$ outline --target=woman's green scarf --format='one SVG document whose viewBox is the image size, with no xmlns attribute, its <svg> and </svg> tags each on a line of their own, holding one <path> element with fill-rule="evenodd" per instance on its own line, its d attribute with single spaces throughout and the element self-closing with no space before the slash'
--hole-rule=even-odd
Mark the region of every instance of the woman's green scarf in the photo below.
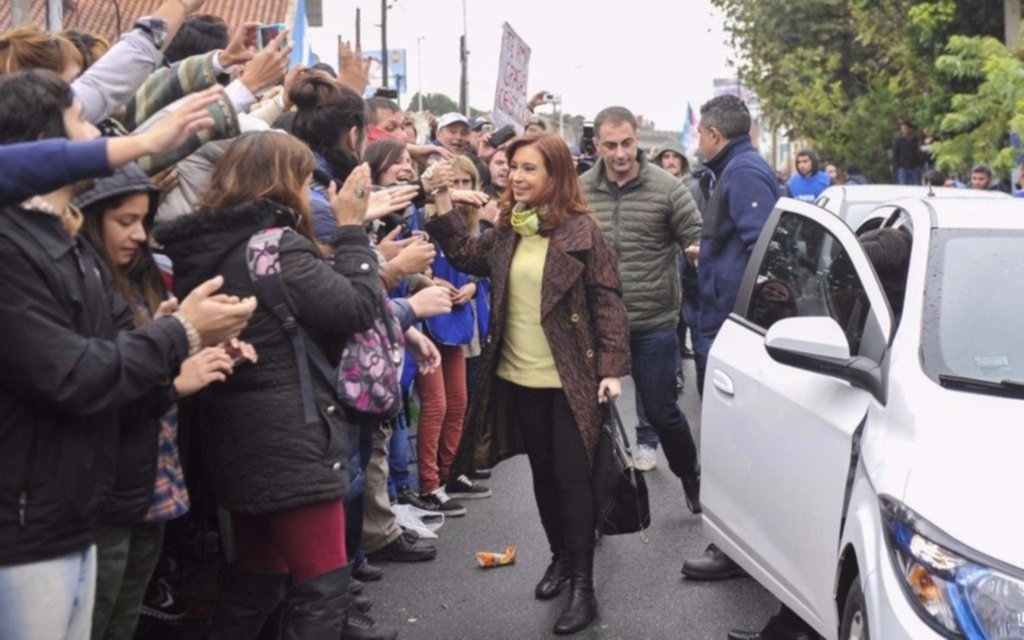
<svg viewBox="0 0 1024 640">
<path fill-rule="evenodd" d="M 517 203 L 513 209 L 510 221 L 511 226 L 516 232 L 522 236 L 531 236 L 537 234 L 539 230 L 540 218 L 541 211 L 537 208 L 528 208 L 524 203 Z"/>
</svg>

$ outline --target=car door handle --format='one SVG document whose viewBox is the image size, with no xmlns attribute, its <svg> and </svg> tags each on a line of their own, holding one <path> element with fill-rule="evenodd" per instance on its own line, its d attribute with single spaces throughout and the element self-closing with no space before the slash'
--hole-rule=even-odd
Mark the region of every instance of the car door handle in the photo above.
<svg viewBox="0 0 1024 640">
<path fill-rule="evenodd" d="M 721 370 L 716 369 L 713 374 L 713 379 L 712 381 L 715 388 L 725 395 L 730 397 L 734 396 L 735 392 L 733 380 L 724 372 Z"/>
</svg>

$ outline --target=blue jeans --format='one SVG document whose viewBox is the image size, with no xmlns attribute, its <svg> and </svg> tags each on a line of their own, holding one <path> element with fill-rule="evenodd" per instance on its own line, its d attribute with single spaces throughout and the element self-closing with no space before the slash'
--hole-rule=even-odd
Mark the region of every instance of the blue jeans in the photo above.
<svg viewBox="0 0 1024 640">
<path fill-rule="evenodd" d="M 394 422 L 392 435 L 389 442 L 388 461 L 389 472 L 388 477 L 388 490 L 389 496 L 392 500 L 396 499 L 398 491 L 402 488 L 408 486 L 418 493 L 418 473 L 409 472 L 410 460 L 410 452 L 416 450 L 410 447 L 409 436 L 409 421 L 403 412 Z"/>
<path fill-rule="evenodd" d="M 637 397 L 642 405 L 642 409 L 657 434 L 672 472 L 679 477 L 689 479 L 696 475 L 698 467 L 697 450 L 688 422 L 677 402 L 676 381 L 676 367 L 679 356 L 678 336 L 674 328 L 632 332 L 630 338 L 632 358 L 632 376 L 635 384 Z"/>
<path fill-rule="evenodd" d="M 0 640 L 46 639 L 51 640 L 86 640 L 90 638 L 97 574 L 97 547 L 93 545 L 87 549 L 50 560 L 0 567 Z"/>
<path fill-rule="evenodd" d="M 920 169 L 909 169 L 899 168 L 897 171 L 897 184 L 903 185 L 920 186 L 922 177 Z"/>
</svg>

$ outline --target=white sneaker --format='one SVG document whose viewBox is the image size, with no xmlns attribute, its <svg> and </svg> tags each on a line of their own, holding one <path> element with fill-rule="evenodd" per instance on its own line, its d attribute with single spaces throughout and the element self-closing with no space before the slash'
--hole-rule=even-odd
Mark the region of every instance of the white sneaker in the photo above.
<svg viewBox="0 0 1024 640">
<path fill-rule="evenodd" d="M 638 471 L 647 472 L 653 470 L 656 466 L 657 462 L 656 453 L 656 449 L 642 445 L 639 445 L 633 458 L 635 467 Z"/>
</svg>

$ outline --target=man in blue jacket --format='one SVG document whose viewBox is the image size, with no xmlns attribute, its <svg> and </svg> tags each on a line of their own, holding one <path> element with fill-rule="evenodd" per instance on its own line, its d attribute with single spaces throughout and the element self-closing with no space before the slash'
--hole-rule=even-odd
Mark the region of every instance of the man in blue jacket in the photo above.
<svg viewBox="0 0 1024 640">
<path fill-rule="evenodd" d="M 701 187 L 707 200 L 704 210 L 703 235 L 699 252 L 698 276 L 700 295 L 700 310 L 693 337 L 699 389 L 702 394 L 708 355 L 715 337 L 734 306 L 746 266 L 755 244 L 779 196 L 774 172 L 753 147 L 750 136 L 751 118 L 746 105 L 736 96 L 722 95 L 701 106 L 701 121 L 698 127 L 700 150 L 708 159 L 704 165 L 712 173 L 701 178 Z M 702 558 L 684 563 L 683 572 L 689 579 L 716 580 L 743 575 L 743 571 L 712 544 Z"/>
<path fill-rule="evenodd" d="M 831 183 L 831 178 L 825 171 L 821 170 L 817 153 L 811 149 L 802 149 L 797 155 L 795 163 L 797 171 L 790 179 L 787 184 L 788 195 L 796 199 L 813 203 L 817 198 Z"/>
</svg>

